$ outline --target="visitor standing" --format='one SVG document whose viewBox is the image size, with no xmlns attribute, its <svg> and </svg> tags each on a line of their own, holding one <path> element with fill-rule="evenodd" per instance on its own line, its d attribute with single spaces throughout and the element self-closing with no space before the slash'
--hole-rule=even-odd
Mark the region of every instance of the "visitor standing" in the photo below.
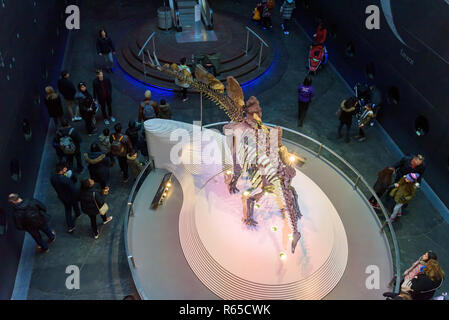
<svg viewBox="0 0 449 320">
<path fill-rule="evenodd" d="M 138 116 L 138 122 L 141 123 L 147 120 L 156 118 L 158 113 L 158 107 L 157 102 L 153 101 L 152 98 L 152 94 L 150 90 L 146 90 L 144 96 L 144 100 L 140 103 L 139 107 Z"/>
<path fill-rule="evenodd" d="M 304 79 L 303 83 L 299 86 L 298 91 L 298 127 L 302 127 L 308 108 L 312 98 L 313 98 L 314 94 L 314 90 L 312 86 L 312 80 L 309 76 Z"/>
<path fill-rule="evenodd" d="M 62 121 L 61 127 L 56 133 L 56 140 L 69 167 L 69 168 L 73 169 L 73 163 L 75 158 L 77 162 L 77 173 L 81 173 L 83 170 L 83 166 L 81 158 L 80 145 L 82 141 L 80 136 L 74 127 L 73 128 L 65 118 Z"/>
<path fill-rule="evenodd" d="M 79 189 L 77 186 L 77 180 L 75 176 L 70 169 L 69 171 L 65 165 L 66 164 L 58 164 L 56 168 L 56 174 L 51 177 L 51 183 L 53 187 L 56 192 L 59 199 L 63 204 L 65 209 L 65 214 L 66 222 L 68 229 L 68 233 L 72 233 L 75 229 L 75 221 L 81 214 L 79 206 Z M 72 208 L 75 213 L 75 218 L 73 218 L 72 213 Z"/>
<path fill-rule="evenodd" d="M 97 107 L 93 98 L 91 94 L 88 92 L 86 83 L 81 82 L 77 85 L 79 90 L 74 97 L 77 99 L 80 110 L 81 116 L 85 123 L 87 133 L 90 135 L 97 131 L 95 124 L 95 116 L 97 111 Z"/>
<path fill-rule="evenodd" d="M 58 81 L 58 89 L 64 98 L 67 105 L 68 112 L 72 121 L 79 121 L 82 119 L 79 115 L 79 108 L 75 103 L 75 99 L 76 89 L 73 83 L 69 79 L 70 75 L 68 71 L 64 70 L 61 73 L 61 77 Z M 74 104 L 75 106 L 75 114 L 73 111 Z"/>
<path fill-rule="evenodd" d="M 406 204 L 408 204 L 414 197 L 416 193 L 416 189 L 415 182 L 419 177 L 419 173 L 410 173 L 400 179 L 398 183 L 395 183 L 395 187 L 391 190 L 389 195 L 394 199 L 395 205 L 392 213 L 390 217 L 391 222 L 395 221 L 396 217 L 400 217 L 402 214 L 401 208 Z"/>
<path fill-rule="evenodd" d="M 296 8 L 296 5 L 294 0 L 285 0 L 280 9 L 281 16 L 283 20 L 283 22 L 281 26 L 284 31 L 284 34 L 289 35 L 291 17 L 294 9 Z"/>
<path fill-rule="evenodd" d="M 325 40 L 326 42 L 327 34 L 327 30 L 323 22 L 320 22 L 317 28 L 317 30 L 315 34 L 314 35 L 314 43 L 317 44 L 324 44 Z"/>
<path fill-rule="evenodd" d="M 187 94 L 187 90 L 190 86 L 187 82 L 181 81 L 176 78 L 175 82 L 177 86 L 181 87 L 182 91 L 182 101 L 185 102 L 188 100 Z M 185 76 L 190 77 L 192 76 L 190 68 L 186 65 L 186 63 L 187 59 L 184 57 L 180 60 L 179 71 L 182 72 Z"/>
<path fill-rule="evenodd" d="M 166 101 L 165 99 L 161 99 L 160 101 L 158 117 L 162 119 L 171 119 L 172 117 L 172 112 L 170 106 Z"/>
<path fill-rule="evenodd" d="M 110 121 L 115 122 L 115 118 L 113 117 L 112 108 L 112 85 L 110 79 L 104 77 L 102 70 L 97 70 L 96 77 L 93 81 L 93 97 L 96 102 L 97 100 L 100 105 L 105 125 L 109 125 Z"/>
<path fill-rule="evenodd" d="M 92 180 L 100 184 L 102 194 L 107 195 L 110 189 L 109 184 L 111 161 L 109 157 L 104 153 L 102 151 L 100 147 L 97 143 L 93 143 L 90 147 L 90 151 L 84 154 L 84 158 L 88 166 L 89 173 Z"/>
<path fill-rule="evenodd" d="M 99 36 L 96 43 L 97 54 L 104 57 L 106 65 L 106 71 L 112 73 L 113 71 L 113 54 L 115 54 L 115 48 L 113 43 L 111 39 L 109 38 L 107 33 L 105 29 L 101 29 L 99 32 Z"/>
<path fill-rule="evenodd" d="M 114 218 L 111 216 L 107 217 L 107 212 L 109 208 L 106 204 L 103 196 L 94 190 L 94 182 L 92 179 L 89 179 L 81 181 L 81 185 L 80 198 L 81 208 L 84 213 L 89 216 L 91 222 L 91 226 L 94 238 L 97 239 L 99 238 L 99 233 L 97 225 L 97 215 L 100 215 L 102 219 L 104 225 L 111 221 Z"/>
<path fill-rule="evenodd" d="M 376 193 L 379 199 L 382 198 L 385 193 L 391 185 L 393 183 L 393 179 L 395 170 L 393 167 L 387 167 L 378 172 L 378 177 L 373 188 L 373 189 Z M 369 200 L 370 204 L 376 209 L 380 209 L 380 206 L 374 196 L 372 196 Z"/>
<path fill-rule="evenodd" d="M 62 104 L 60 96 L 54 91 L 53 87 L 49 86 L 48 85 L 45 89 L 46 94 L 45 103 L 46 106 L 48 111 L 49 116 L 53 119 L 55 126 L 56 130 L 60 124 L 62 120 L 63 114 Z"/>
<path fill-rule="evenodd" d="M 128 136 L 127 136 L 122 133 L 122 127 L 120 123 L 117 123 L 114 128 L 116 133 L 111 134 L 110 138 L 111 148 L 111 154 L 118 158 L 119 165 L 123 174 L 123 182 L 127 183 L 129 178 L 128 171 L 127 154 L 134 154 L 133 146 Z"/>
<path fill-rule="evenodd" d="M 17 194 L 14 193 L 9 195 L 8 202 L 13 206 L 13 220 L 15 225 L 18 230 L 23 230 L 29 233 L 37 243 L 37 248 L 43 252 L 48 252 L 49 250 L 48 243 L 53 243 L 56 238 L 55 232 L 51 230 L 48 223 L 49 217 L 45 205 L 36 199 L 23 199 Z M 48 242 L 43 240 L 40 232 L 43 232 L 48 238 Z"/>
<path fill-rule="evenodd" d="M 421 182 L 422 177 L 424 173 L 425 169 L 424 157 L 419 154 L 415 156 L 406 156 L 392 166 L 396 169 L 396 175 L 395 182 L 397 182 L 404 176 L 410 173 L 418 173 L 419 176 L 416 182 L 418 183 L 417 188 Z"/>
<path fill-rule="evenodd" d="M 346 100 L 345 100 L 341 103 L 340 108 L 337 112 L 337 115 L 339 119 L 340 123 L 339 127 L 338 128 L 338 138 L 342 138 L 341 129 L 342 131 L 343 126 L 346 126 L 346 135 L 345 142 L 348 143 L 350 142 L 350 131 L 352 123 L 352 119 L 354 115 L 356 112 L 357 101 L 355 97 L 352 97 Z"/>
</svg>

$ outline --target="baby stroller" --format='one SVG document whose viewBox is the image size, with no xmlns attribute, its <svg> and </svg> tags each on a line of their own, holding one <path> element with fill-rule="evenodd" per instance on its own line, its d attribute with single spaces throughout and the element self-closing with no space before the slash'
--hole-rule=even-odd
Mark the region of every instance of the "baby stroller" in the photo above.
<svg viewBox="0 0 449 320">
<path fill-rule="evenodd" d="M 318 70 L 325 64 L 326 64 L 328 55 L 327 50 L 325 46 L 321 44 L 315 44 L 310 47 L 308 62 L 308 66 L 309 74 L 313 74 L 315 75 Z"/>
</svg>

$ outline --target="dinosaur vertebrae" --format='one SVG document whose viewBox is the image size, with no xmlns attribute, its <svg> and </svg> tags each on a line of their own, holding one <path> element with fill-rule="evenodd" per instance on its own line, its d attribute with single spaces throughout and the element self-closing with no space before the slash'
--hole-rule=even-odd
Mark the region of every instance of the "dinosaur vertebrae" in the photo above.
<svg viewBox="0 0 449 320">
<path fill-rule="evenodd" d="M 164 65 L 163 67 L 159 66 L 156 69 L 178 79 L 180 81 L 189 84 L 189 86 L 196 89 L 206 96 L 210 100 L 214 102 L 219 108 L 223 110 L 232 121 L 238 122 L 243 121 L 243 113 L 240 108 L 235 105 L 231 98 L 230 98 L 225 94 L 217 90 L 212 88 L 208 85 L 197 80 L 192 77 L 187 75 L 180 71 L 171 70 L 169 65 Z"/>
</svg>

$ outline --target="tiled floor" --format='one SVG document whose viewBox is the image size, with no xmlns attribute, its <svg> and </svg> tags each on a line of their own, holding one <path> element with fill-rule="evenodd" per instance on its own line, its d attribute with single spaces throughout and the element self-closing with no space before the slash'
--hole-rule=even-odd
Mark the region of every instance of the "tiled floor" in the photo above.
<svg viewBox="0 0 449 320">
<path fill-rule="evenodd" d="M 123 242 L 123 216 L 132 181 L 125 185 L 121 182 L 120 173 L 116 165 L 112 171 L 112 182 L 111 193 L 108 199 L 114 219 L 113 223 L 104 227 L 99 240 L 94 240 L 90 234 L 89 219 L 84 215 L 77 223 L 77 230 L 72 236 L 65 233 L 63 209 L 49 183 L 43 185 L 48 190 L 46 203 L 53 214 L 52 224 L 58 233 L 58 237 L 49 254 L 36 255 L 28 299 L 122 299 L 125 295 L 135 292 L 126 260 Z M 340 154 L 371 183 L 375 183 L 377 171 L 397 160 L 393 150 L 389 147 L 380 129 L 375 126 L 367 132 L 368 140 L 363 143 L 352 141 L 348 144 L 336 139 L 337 120 L 335 114 L 341 100 L 351 95 L 346 86 L 328 65 L 313 79 L 316 95 L 310 107 L 304 125 L 299 131 L 320 141 Z M 306 55 L 309 42 L 300 28 L 295 24 L 289 36 L 282 35 L 279 17 L 275 15 L 273 31 L 264 31 L 275 48 L 275 59 L 272 66 L 261 78 L 244 87 L 246 98 L 254 94 L 261 102 L 264 121 L 296 129 L 297 106 L 296 89 L 306 74 Z M 83 16 L 81 30 L 73 32 L 66 59 L 66 68 L 70 70 L 73 82 L 84 81 L 91 82 L 97 62 L 95 52 L 96 29 L 104 25 L 115 40 L 124 35 L 121 31 L 123 25 L 138 24 L 147 16 L 156 14 L 156 8 L 148 1 L 99 0 L 94 3 L 85 1 L 81 9 Z M 449 251 L 447 247 L 449 235 L 449 227 L 420 190 L 395 227 L 400 249 L 402 271 L 425 251 L 431 249 L 437 253 L 443 268 L 449 269 Z M 117 68 L 111 77 L 113 84 L 113 106 L 117 118 L 126 127 L 129 120 L 137 118 L 137 107 L 145 88 L 125 75 Z M 175 120 L 189 122 L 199 119 L 199 97 L 193 94 L 188 102 L 182 103 L 179 96 L 159 90 L 152 90 L 154 98 L 158 100 L 163 97 L 171 104 Z M 214 1 L 214 10 L 228 14 L 250 15 L 252 4 L 238 1 Z M 66 277 L 65 270 L 68 265 L 78 265 L 81 270 L 81 290 L 66 290 L 65 283 Z M 209 123 L 227 120 L 225 114 L 210 103 L 205 103 L 205 123 Z M 81 123 L 75 126 L 83 135 L 82 151 L 86 150 L 95 137 L 88 138 Z M 55 153 L 51 149 L 46 163 L 52 167 L 56 162 Z M 449 285 L 445 283 L 438 292 L 448 291 Z M 100 133 L 104 126 L 100 121 L 98 127 Z M 87 177 L 87 169 L 82 175 Z"/>
</svg>

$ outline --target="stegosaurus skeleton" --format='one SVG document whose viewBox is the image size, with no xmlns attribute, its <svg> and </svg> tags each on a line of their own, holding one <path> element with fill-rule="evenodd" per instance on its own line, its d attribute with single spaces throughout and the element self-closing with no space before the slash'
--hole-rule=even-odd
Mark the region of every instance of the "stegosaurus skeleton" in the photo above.
<svg viewBox="0 0 449 320">
<path fill-rule="evenodd" d="M 233 167 L 230 178 L 226 179 L 230 194 L 239 192 L 236 186 L 238 181 L 242 174 L 249 177 L 251 188 L 243 193 L 244 201 L 243 223 L 254 227 L 257 223 L 253 218 L 255 203 L 267 192 L 275 194 L 284 217 L 288 218 L 288 223 L 292 231 L 292 252 L 293 254 L 301 235 L 296 224 L 302 215 L 298 205 L 298 196 L 291 182 L 296 173 L 295 169 L 291 165 L 290 155 L 286 147 L 282 145 L 282 131 L 280 127 L 266 127 L 261 120 L 261 111 L 259 103 L 255 97 L 250 97 L 245 106 L 243 91 L 237 81 L 232 77 L 227 77 L 226 95 L 224 91 L 224 85 L 198 64 L 195 71 L 196 80 L 187 70 L 182 70 L 175 64 L 161 66 L 155 54 L 152 58 L 147 50 L 149 61 L 147 65 L 174 78 L 183 83 L 187 83 L 190 87 L 198 90 L 227 114 L 232 122 L 224 126 L 223 131 L 230 129 L 243 135 L 227 136 L 229 145 L 232 151 Z M 297 155 L 296 159 L 300 165 L 305 164 L 305 159 Z M 263 139 L 265 148 L 260 147 Z M 273 136 L 277 138 L 273 144 Z"/>
</svg>

